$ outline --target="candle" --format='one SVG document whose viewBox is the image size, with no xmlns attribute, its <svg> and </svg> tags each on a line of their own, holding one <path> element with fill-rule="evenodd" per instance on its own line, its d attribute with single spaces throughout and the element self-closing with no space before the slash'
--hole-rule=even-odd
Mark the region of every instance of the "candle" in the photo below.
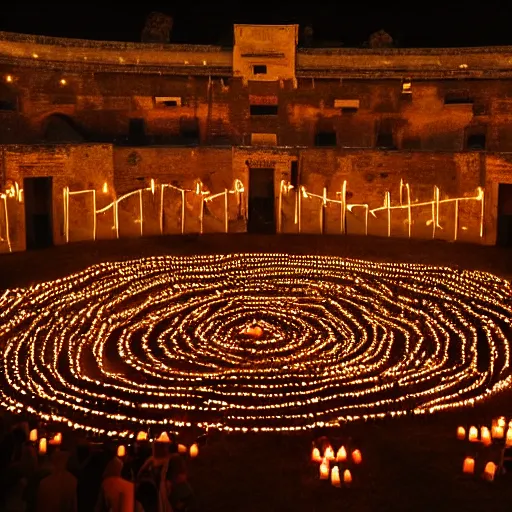
<svg viewBox="0 0 512 512">
<path fill-rule="evenodd" d="M 186 454 L 187 452 L 188 451 L 186 446 L 182 444 L 178 444 L 178 453 L 182 454 Z"/>
<path fill-rule="evenodd" d="M 190 446 L 190 448 L 189 453 L 191 458 L 196 458 L 199 452 L 198 447 L 199 446 L 195 443 Z"/>
<path fill-rule="evenodd" d="M 466 433 L 464 427 L 460 426 L 457 429 L 457 439 L 462 440 L 466 439 L 465 438 Z"/>
<path fill-rule="evenodd" d="M 156 442 L 165 443 L 170 443 L 170 440 L 168 435 L 167 432 L 162 432 L 160 436 L 156 439 Z"/>
<path fill-rule="evenodd" d="M 326 459 L 324 459 L 320 466 L 319 470 L 320 478 L 321 480 L 325 480 L 329 478 L 330 469 L 329 466 L 329 461 Z"/>
<path fill-rule="evenodd" d="M 492 443 L 491 436 L 490 432 L 488 428 L 484 426 L 485 427 L 481 427 L 481 439 L 482 443 L 486 446 L 488 446 Z"/>
<path fill-rule="evenodd" d="M 492 434 L 492 437 L 498 439 L 503 439 L 504 437 L 504 428 L 500 426 L 496 426 Z"/>
<path fill-rule="evenodd" d="M 360 464 L 362 461 L 362 456 L 360 451 L 356 449 L 352 453 L 352 459 L 355 464 Z"/>
<path fill-rule="evenodd" d="M 469 430 L 468 440 L 471 442 L 477 442 L 478 440 L 478 430 L 475 426 L 471 426 Z"/>
<path fill-rule="evenodd" d="M 327 446 L 326 450 L 325 448 L 325 452 L 324 456 L 327 460 L 332 461 L 336 460 L 335 459 L 334 452 L 332 446 Z"/>
<path fill-rule="evenodd" d="M 30 431 L 29 437 L 29 441 L 32 442 L 36 442 L 38 438 L 38 434 L 37 429 L 34 429 Z"/>
<path fill-rule="evenodd" d="M 118 458 L 122 458 L 125 457 L 126 453 L 126 449 L 124 445 L 120 445 L 117 450 L 117 456 Z"/>
<path fill-rule="evenodd" d="M 474 473 L 474 469 L 475 463 L 474 459 L 470 457 L 466 457 L 464 460 L 463 465 L 463 473 L 469 474 L 473 474 Z"/>
<path fill-rule="evenodd" d="M 336 460 L 339 462 L 346 461 L 347 457 L 346 449 L 343 446 L 338 450 Z"/>
<path fill-rule="evenodd" d="M 321 457 L 320 452 L 318 448 L 313 448 L 311 456 L 311 461 L 314 462 L 321 462 L 322 458 Z"/>
<path fill-rule="evenodd" d="M 61 445 L 62 441 L 62 435 L 61 433 L 57 433 L 48 443 L 48 444 L 53 445 L 57 445 L 57 446 Z"/>
<path fill-rule="evenodd" d="M 331 475 L 331 481 L 332 485 L 336 487 L 340 487 L 341 486 L 341 482 L 340 478 L 339 469 L 336 465 L 332 468 Z"/>
<path fill-rule="evenodd" d="M 352 483 L 352 477 L 351 473 L 349 469 L 347 469 L 344 471 L 343 478 L 345 484 L 349 484 Z"/>
<path fill-rule="evenodd" d="M 148 436 L 146 432 L 142 431 L 138 432 L 136 440 L 136 441 L 140 442 L 145 441 L 147 441 Z"/>
<path fill-rule="evenodd" d="M 47 452 L 47 442 L 46 438 L 41 438 L 39 442 L 39 454 L 41 455 L 45 455 Z"/>
<path fill-rule="evenodd" d="M 485 467 L 483 476 L 486 480 L 491 481 L 493 481 L 495 476 L 496 469 L 496 465 L 492 462 L 488 462 Z"/>
<path fill-rule="evenodd" d="M 512 446 L 512 427 L 510 427 L 507 429 L 506 438 L 506 445 L 507 447 Z"/>
</svg>

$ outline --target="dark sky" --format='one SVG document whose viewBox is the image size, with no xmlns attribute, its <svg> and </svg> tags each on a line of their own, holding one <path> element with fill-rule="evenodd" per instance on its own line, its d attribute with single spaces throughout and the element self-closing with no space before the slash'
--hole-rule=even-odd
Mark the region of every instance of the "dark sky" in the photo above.
<svg viewBox="0 0 512 512">
<path fill-rule="evenodd" d="M 170 1 L 159 3 L 129 1 L 113 6 L 97 6 L 84 2 L 70 2 L 54 5 L 30 4 L 26 2 L 11 0 L 0 12 L 0 30 L 6 31 L 103 40 L 139 41 L 146 14 L 154 10 L 169 14 L 175 18 L 171 41 L 179 43 L 220 43 L 231 44 L 232 24 L 237 23 L 299 23 L 302 27 L 310 23 L 313 28 L 315 40 L 344 42 L 345 46 L 359 46 L 372 32 L 383 28 L 404 47 L 427 47 L 495 45 L 512 45 L 512 2 L 466 0 L 465 2 L 411 0 L 407 2 L 382 2 L 374 5 L 368 2 L 326 2 L 298 0 L 294 2 L 261 2 L 249 0 L 240 0 L 237 4 L 213 0 L 206 2 L 187 0 L 179 4 Z"/>
</svg>

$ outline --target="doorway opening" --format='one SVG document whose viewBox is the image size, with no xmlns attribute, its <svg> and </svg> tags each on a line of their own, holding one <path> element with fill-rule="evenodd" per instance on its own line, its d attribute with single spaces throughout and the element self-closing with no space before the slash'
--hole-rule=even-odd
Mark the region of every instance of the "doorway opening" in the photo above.
<svg viewBox="0 0 512 512">
<path fill-rule="evenodd" d="M 49 247 L 53 245 L 52 184 L 52 177 L 38 177 L 34 178 L 24 178 L 24 185 L 25 223 L 26 243 L 27 250 L 40 249 Z"/>
<path fill-rule="evenodd" d="M 498 215 L 497 238 L 497 245 L 501 246 L 512 247 L 512 184 L 499 184 L 498 195 Z"/>
<path fill-rule="evenodd" d="M 248 233 L 272 234 L 276 233 L 275 216 L 274 168 L 249 168 L 249 205 L 248 228 Z"/>
</svg>

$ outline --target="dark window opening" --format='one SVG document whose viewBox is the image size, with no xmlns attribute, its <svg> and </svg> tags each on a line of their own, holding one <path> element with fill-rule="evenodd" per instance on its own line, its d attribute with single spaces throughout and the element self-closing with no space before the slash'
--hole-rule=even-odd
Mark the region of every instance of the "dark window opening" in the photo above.
<svg viewBox="0 0 512 512">
<path fill-rule="evenodd" d="M 260 74 L 267 74 L 267 66 L 265 65 L 254 65 L 253 68 L 253 74 L 257 75 Z"/>
<path fill-rule="evenodd" d="M 354 107 L 342 107 L 341 109 L 341 113 L 344 115 L 348 115 L 357 113 L 358 112 L 358 108 Z"/>
<path fill-rule="evenodd" d="M 473 99 L 472 99 L 467 96 L 449 95 L 449 94 L 445 96 L 444 100 L 444 104 L 447 105 L 456 105 L 473 104 Z"/>
<path fill-rule="evenodd" d="M 253 116 L 276 115 L 278 114 L 278 106 L 276 105 L 250 105 L 250 115 Z"/>
<path fill-rule="evenodd" d="M 291 171 L 290 184 L 296 189 L 298 186 L 298 161 L 292 161 L 291 164 Z"/>
<path fill-rule="evenodd" d="M 145 120 L 141 118 L 135 118 L 129 120 L 128 140 L 128 144 L 137 146 L 142 145 L 148 145 L 148 139 L 146 133 Z"/>
<path fill-rule="evenodd" d="M 381 121 L 377 134 L 376 143 L 376 148 L 391 149 L 397 149 L 394 142 L 393 131 L 393 119 L 385 119 Z"/>
<path fill-rule="evenodd" d="M 17 106 L 15 102 L 14 101 L 6 100 L 0 100 L 0 111 L 15 111 L 17 110 Z"/>
<path fill-rule="evenodd" d="M 468 150 L 486 150 L 486 135 L 482 133 L 472 134 L 467 137 L 467 142 L 466 146 Z"/>
<path fill-rule="evenodd" d="M 393 138 L 393 134 L 389 132 L 379 132 L 377 136 L 376 146 L 379 148 L 391 149 L 395 149 L 394 141 Z"/>
<path fill-rule="evenodd" d="M 198 119 L 190 118 L 180 120 L 180 137 L 183 143 L 187 145 L 198 145 L 200 142 L 200 132 Z"/>
<path fill-rule="evenodd" d="M 159 103 L 167 107 L 177 107 L 178 105 L 178 104 L 177 100 L 166 100 Z"/>
<path fill-rule="evenodd" d="M 315 137 L 315 146 L 337 146 L 337 141 L 336 132 L 332 131 L 332 132 L 323 131 L 317 133 Z"/>
</svg>

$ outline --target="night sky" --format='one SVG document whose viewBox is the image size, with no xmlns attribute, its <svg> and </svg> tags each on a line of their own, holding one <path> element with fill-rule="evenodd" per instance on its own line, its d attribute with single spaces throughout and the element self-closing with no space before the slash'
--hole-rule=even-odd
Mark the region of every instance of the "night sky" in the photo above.
<svg viewBox="0 0 512 512">
<path fill-rule="evenodd" d="M 272 3 L 240 1 L 234 10 L 232 2 L 194 2 L 189 0 L 178 4 L 169 1 L 164 3 L 138 2 L 132 1 L 117 6 L 97 6 L 80 2 L 52 5 L 34 4 L 12 1 L 0 11 L 0 30 L 5 31 L 102 40 L 139 41 L 145 18 L 150 11 L 159 11 L 174 16 L 174 25 L 171 38 L 175 43 L 220 44 L 232 45 L 232 24 L 238 23 L 286 24 L 299 22 L 301 29 L 309 24 L 314 28 L 314 41 L 342 41 L 345 46 L 360 46 L 372 32 L 383 28 L 403 47 L 434 47 L 500 45 L 512 45 L 512 3 L 505 1 L 430 2 L 412 0 L 408 2 L 382 2 L 374 7 L 371 2 L 324 2 L 312 1 L 308 7 L 305 1 Z"/>
</svg>

